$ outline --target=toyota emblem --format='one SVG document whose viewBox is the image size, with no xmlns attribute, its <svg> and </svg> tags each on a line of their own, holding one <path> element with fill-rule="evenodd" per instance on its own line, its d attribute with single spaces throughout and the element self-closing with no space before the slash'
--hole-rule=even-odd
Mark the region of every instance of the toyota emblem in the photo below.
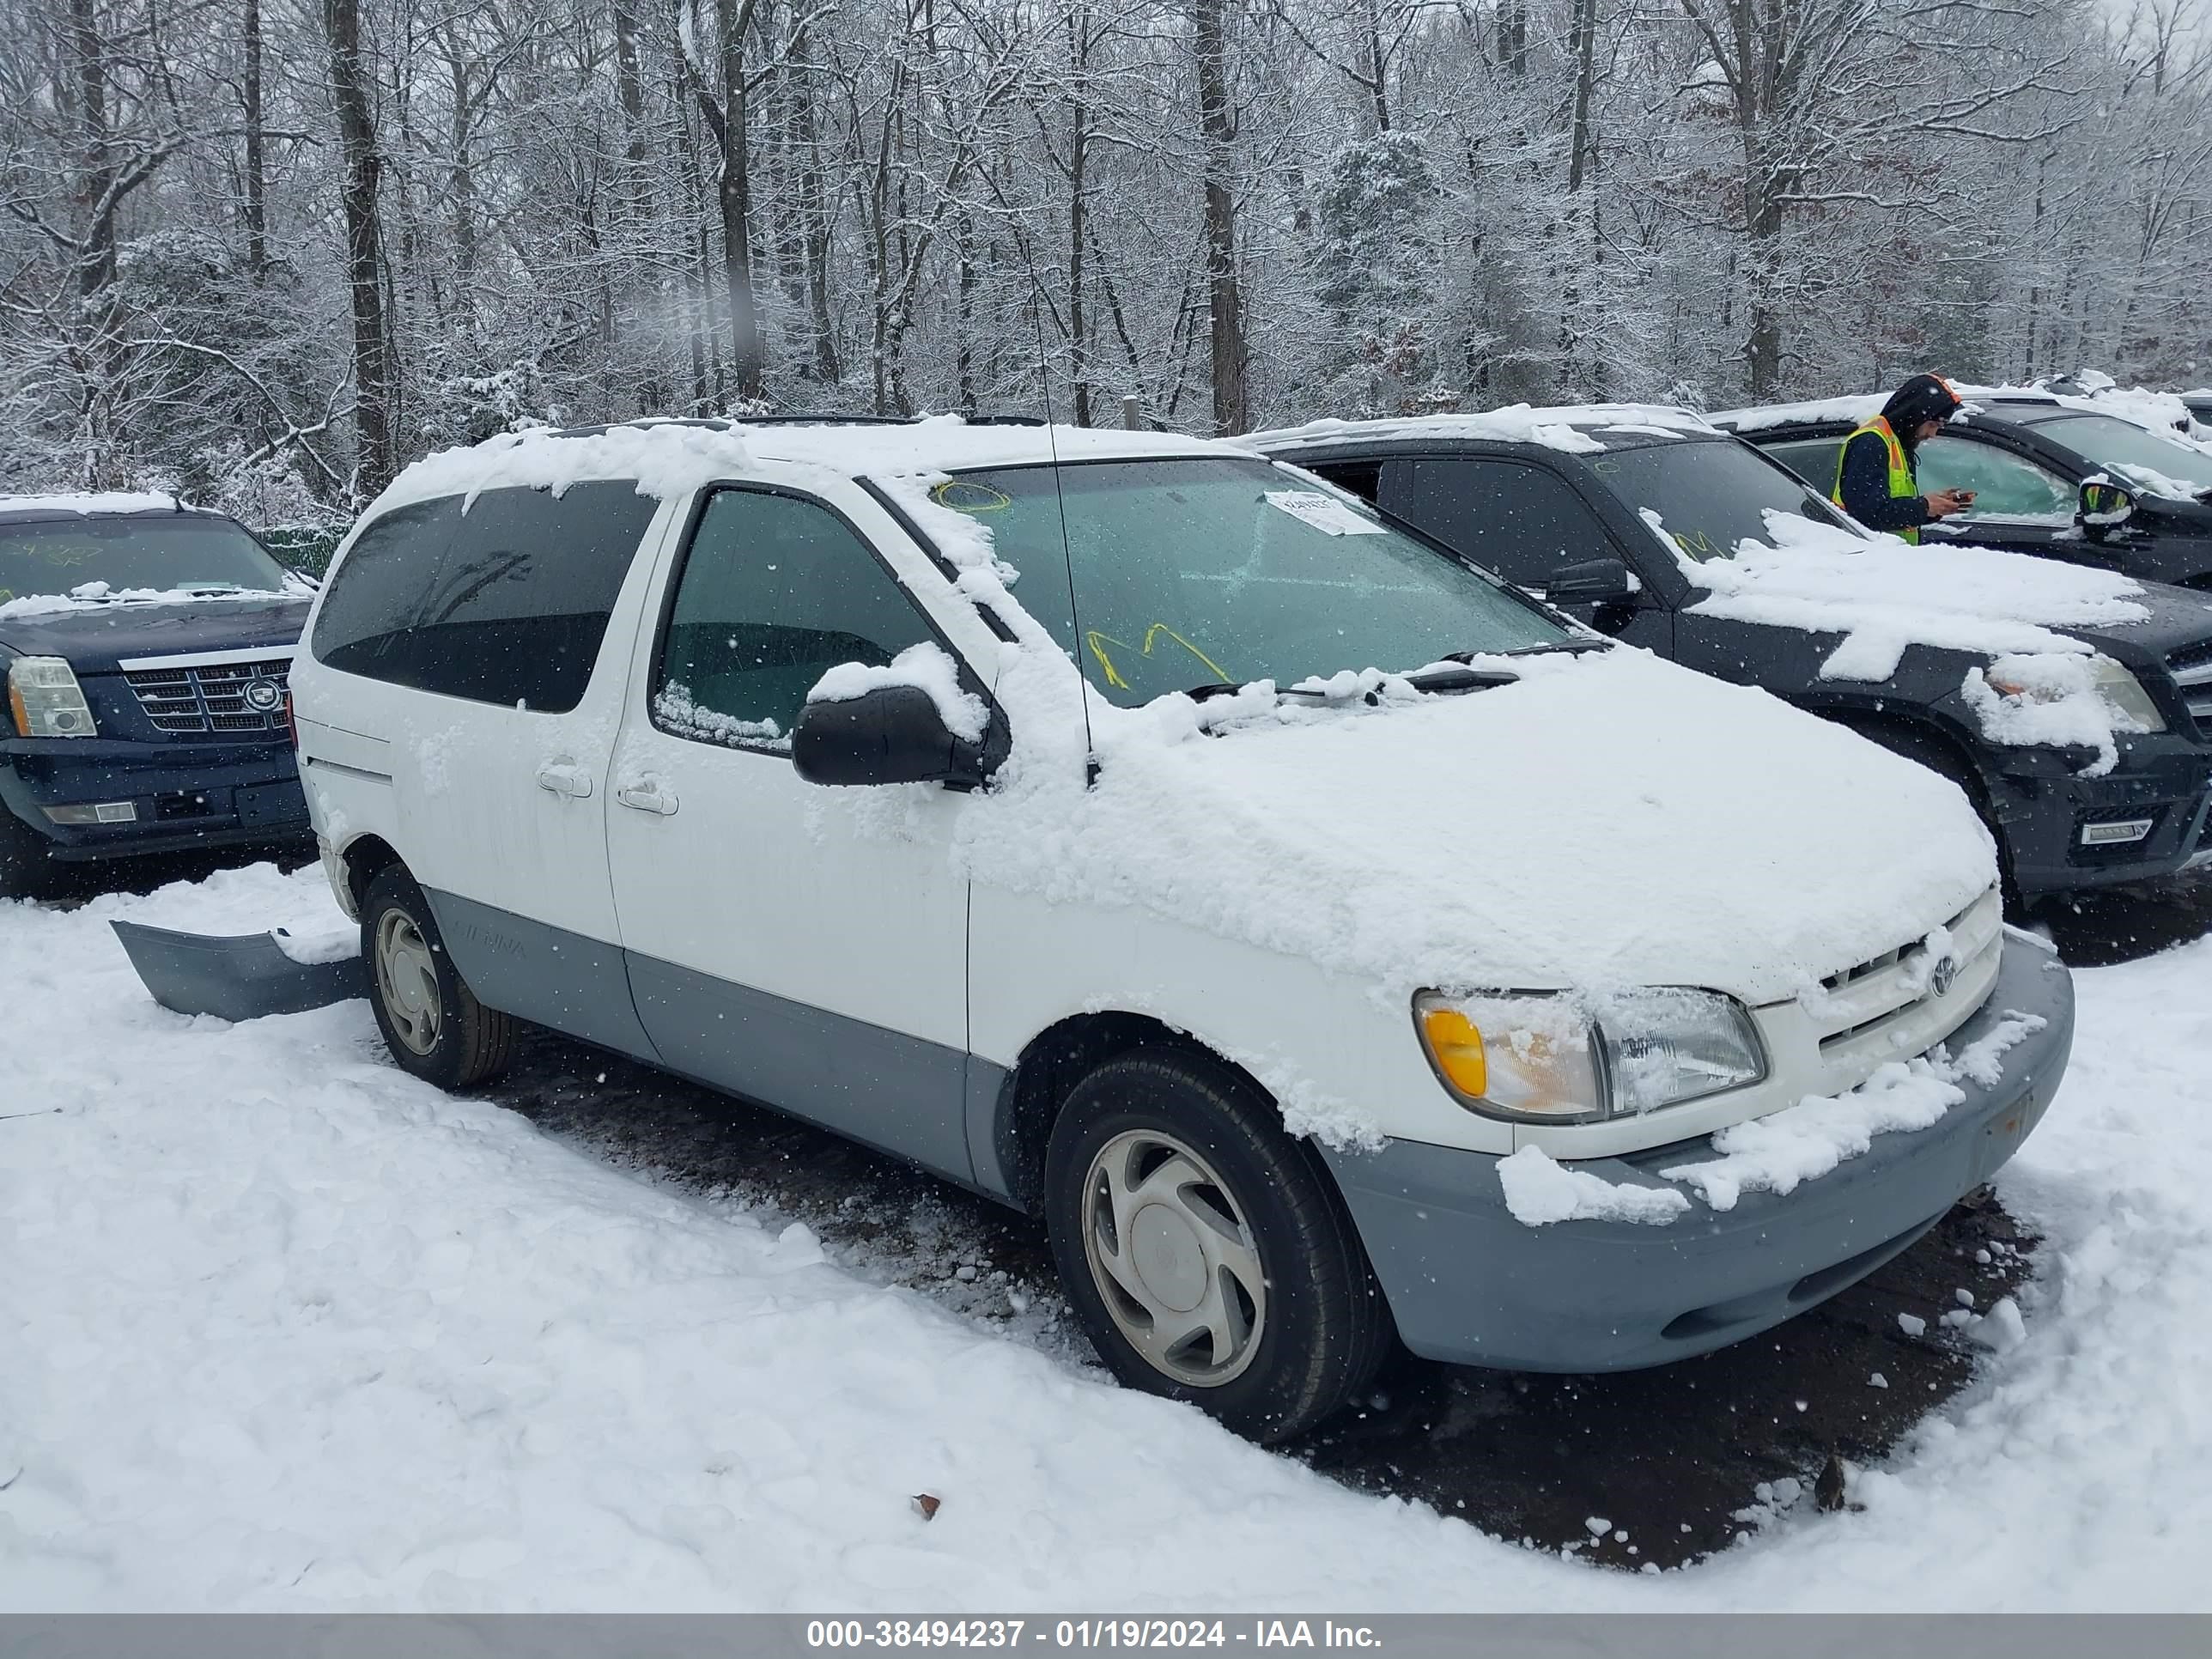
<svg viewBox="0 0 2212 1659">
<path fill-rule="evenodd" d="M 282 706 L 283 700 L 283 689 L 276 682 L 264 678 L 250 681 L 244 688 L 243 697 L 247 706 L 257 713 L 266 714 L 273 713 Z"/>
<path fill-rule="evenodd" d="M 1929 983 L 1933 994 L 1938 997 L 1946 995 L 1955 981 L 1958 971 L 1957 963 L 1952 957 L 1946 956 L 1937 960 L 1932 969 Z"/>
</svg>

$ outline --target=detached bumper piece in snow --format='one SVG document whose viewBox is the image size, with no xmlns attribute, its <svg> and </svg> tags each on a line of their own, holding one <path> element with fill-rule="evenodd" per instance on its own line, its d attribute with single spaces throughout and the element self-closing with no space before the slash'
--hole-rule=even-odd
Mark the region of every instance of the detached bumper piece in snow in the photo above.
<svg viewBox="0 0 2212 1659">
<path fill-rule="evenodd" d="M 270 933 L 226 937 L 198 935 L 114 920 L 111 924 L 143 983 L 160 1005 L 184 1014 L 210 1014 L 231 1022 L 310 1010 L 367 994 L 366 969 L 360 957 L 319 963 L 301 963 L 290 958 Z"/>
</svg>

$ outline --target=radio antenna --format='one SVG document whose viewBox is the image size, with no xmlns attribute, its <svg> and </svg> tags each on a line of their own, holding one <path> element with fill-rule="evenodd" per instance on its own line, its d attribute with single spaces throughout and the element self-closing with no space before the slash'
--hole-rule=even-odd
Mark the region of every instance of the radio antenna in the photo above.
<svg viewBox="0 0 2212 1659">
<path fill-rule="evenodd" d="M 1042 306 L 1032 309 L 1039 351 L 1039 369 L 1046 418 L 1046 427 L 1069 599 L 1071 624 L 1074 635 L 1074 664 L 1078 671 L 1078 690 L 1085 729 L 1086 787 L 1096 783 L 1099 768 L 1090 720 L 1090 687 L 1082 657 L 1088 641 L 1080 623 L 1059 452 Z"/>
</svg>

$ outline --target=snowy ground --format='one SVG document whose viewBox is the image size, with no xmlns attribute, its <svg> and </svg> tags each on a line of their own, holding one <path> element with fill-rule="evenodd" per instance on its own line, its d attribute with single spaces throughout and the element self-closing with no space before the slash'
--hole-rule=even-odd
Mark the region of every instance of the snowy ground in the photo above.
<svg viewBox="0 0 2212 1659">
<path fill-rule="evenodd" d="M 756 1206 L 647 1180 L 542 1133 L 514 1110 L 438 1096 L 384 1062 L 364 1004 L 234 1028 L 166 1014 L 147 1000 L 105 925 L 115 915 L 213 932 L 328 923 L 318 873 L 258 867 L 65 912 L 0 904 L 0 981 L 9 988 L 0 1120 L 0 1608 L 2200 1608 L 2212 1606 L 2200 1563 L 2212 1502 L 2212 939 L 2079 975 L 2081 1033 L 2068 1086 L 1999 1188 L 2007 1209 L 2043 1234 L 2024 1337 L 1855 1485 L 1859 1510 L 1826 1515 L 1803 1500 L 1710 1562 L 1647 1578 L 1504 1543 L 1420 1505 L 1364 1496 L 1221 1433 L 1197 1413 L 1113 1389 L 1039 1319 L 982 1320 L 828 1259 L 814 1234 Z M 927 1491 L 944 1504 L 926 1522 L 909 1500 Z"/>
</svg>

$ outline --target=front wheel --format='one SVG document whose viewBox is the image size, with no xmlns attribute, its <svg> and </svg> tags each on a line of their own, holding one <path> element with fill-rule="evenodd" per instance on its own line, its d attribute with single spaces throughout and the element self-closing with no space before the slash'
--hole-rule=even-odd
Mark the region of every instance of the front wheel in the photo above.
<svg viewBox="0 0 2212 1659">
<path fill-rule="evenodd" d="M 1389 1316 L 1352 1224 L 1314 1154 L 1283 1133 L 1273 1106 L 1236 1074 L 1194 1057 L 1134 1054 L 1108 1061 L 1076 1085 L 1055 1122 L 1048 1149 L 1045 1184 L 1048 1226 L 1060 1278 L 1096 1348 L 1125 1385 L 1197 1404 L 1237 1431 L 1265 1442 L 1294 1436 L 1334 1413 L 1370 1378 L 1389 1341 Z"/>
<path fill-rule="evenodd" d="M 511 1057 L 514 1029 L 513 1017 L 483 1006 L 460 977 L 445 948 L 434 916 L 422 891 L 403 868 L 392 864 L 371 879 L 361 908 L 362 954 L 370 971 L 370 999 L 381 1034 L 394 1060 L 406 1071 L 444 1090 L 459 1090 L 486 1081 L 504 1071 Z"/>
</svg>

